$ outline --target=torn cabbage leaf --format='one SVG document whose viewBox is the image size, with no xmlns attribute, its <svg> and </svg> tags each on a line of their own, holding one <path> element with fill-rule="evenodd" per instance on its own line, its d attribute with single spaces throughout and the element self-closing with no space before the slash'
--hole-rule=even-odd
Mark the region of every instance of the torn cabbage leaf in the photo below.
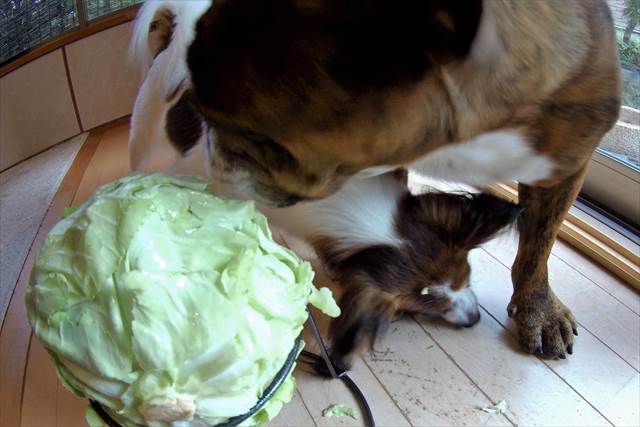
<svg viewBox="0 0 640 427">
<path fill-rule="evenodd" d="M 357 419 L 354 409 L 346 405 L 342 404 L 333 404 L 325 408 L 322 412 L 322 417 L 350 417 L 354 419 Z"/>
<path fill-rule="evenodd" d="M 101 187 L 88 201 L 66 216 L 51 231 L 39 252 L 26 294 L 27 315 L 34 332 L 52 355 L 60 381 L 75 394 L 99 401 L 118 422 L 125 425 L 144 424 L 158 426 L 216 424 L 249 411 L 283 365 L 306 321 L 308 302 L 333 317 L 341 313 L 328 289 L 315 289 L 311 266 L 274 241 L 265 219 L 250 202 L 224 200 L 207 193 L 207 182 L 196 178 L 154 174 L 134 174 Z M 296 384 L 290 375 L 267 405 L 242 425 L 263 424 L 276 416 L 282 405 L 290 400 Z"/>
<path fill-rule="evenodd" d="M 489 413 L 504 413 L 506 410 L 506 400 L 502 400 L 496 403 L 496 404 L 481 408 L 482 411 Z"/>
</svg>

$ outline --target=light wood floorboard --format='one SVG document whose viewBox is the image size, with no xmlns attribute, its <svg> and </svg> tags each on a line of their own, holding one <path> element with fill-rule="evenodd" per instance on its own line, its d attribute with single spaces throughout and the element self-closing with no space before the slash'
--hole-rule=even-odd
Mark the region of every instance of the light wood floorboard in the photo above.
<svg viewBox="0 0 640 427">
<path fill-rule="evenodd" d="M 471 329 L 456 329 L 434 319 L 408 317 L 393 323 L 373 349 L 357 359 L 351 376 L 366 394 L 380 426 L 476 425 L 617 425 L 640 425 L 640 296 L 635 292 L 563 243 L 556 244 L 549 265 L 552 285 L 561 299 L 574 311 L 581 327 L 572 356 L 563 361 L 549 361 L 523 354 L 518 348 L 514 324 L 505 313 L 511 291 L 510 268 L 515 252 L 515 236 L 506 235 L 471 253 L 472 282 L 482 306 L 482 321 Z M 97 138 L 89 137 L 52 203 L 32 245 L 4 320 L 1 334 L 0 381 L 0 426 L 83 426 L 86 402 L 65 390 L 58 381 L 48 354 L 31 334 L 24 317 L 24 288 L 35 253 L 46 233 L 59 218 L 64 207 L 81 203 L 99 186 L 128 173 L 126 125 L 106 130 Z M 299 363 L 295 371 L 298 387 L 294 398 L 271 424 L 277 426 L 362 426 L 362 415 L 358 409 L 359 419 L 321 417 L 322 410 L 332 403 L 345 403 L 357 409 L 358 404 L 341 381 L 319 378 L 304 363 Z M 508 402 L 506 414 L 487 414 L 479 408 L 504 399 Z M 284 236 L 283 242 L 316 264 L 313 253 L 294 240 Z M 316 284 L 332 286 L 338 295 L 340 290 L 317 268 Z M 309 350 L 318 350 L 307 328 L 303 334 Z M 326 332 L 328 319 L 318 314 L 322 330 Z"/>
</svg>

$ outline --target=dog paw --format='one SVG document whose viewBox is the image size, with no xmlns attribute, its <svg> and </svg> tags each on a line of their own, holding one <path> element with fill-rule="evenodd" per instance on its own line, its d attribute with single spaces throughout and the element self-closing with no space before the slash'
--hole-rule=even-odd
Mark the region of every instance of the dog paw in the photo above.
<svg viewBox="0 0 640 427">
<path fill-rule="evenodd" d="M 514 319 L 518 327 L 519 341 L 522 348 L 529 353 L 541 355 L 546 358 L 559 359 L 565 359 L 567 354 L 573 354 L 574 335 L 578 335 L 576 321 L 570 310 L 560 301 L 550 289 L 546 289 L 529 292 L 525 291 L 515 291 L 507 310 L 510 317 Z"/>
</svg>

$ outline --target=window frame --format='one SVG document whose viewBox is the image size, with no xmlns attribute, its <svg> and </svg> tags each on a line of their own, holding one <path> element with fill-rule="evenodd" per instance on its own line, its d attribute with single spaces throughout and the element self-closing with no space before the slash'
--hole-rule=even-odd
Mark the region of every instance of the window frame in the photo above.
<svg viewBox="0 0 640 427">
<path fill-rule="evenodd" d="M 625 235 L 628 233 L 621 234 L 597 218 L 579 202 L 570 209 L 560 227 L 558 237 L 575 249 L 593 260 L 605 269 L 615 275 L 635 289 L 640 293 L 640 246 Z M 517 184 L 513 182 L 508 184 L 493 184 L 483 189 L 513 202 L 518 202 Z"/>
<path fill-rule="evenodd" d="M 600 150 L 595 150 L 589 163 L 581 194 L 591 201 L 601 206 L 614 215 L 619 217 L 633 226 L 637 227 L 640 222 L 640 172 L 625 162 L 615 158 Z"/>
<path fill-rule="evenodd" d="M 92 20 L 88 20 L 85 0 L 75 0 L 76 8 L 78 15 L 79 22 L 78 26 L 72 28 L 52 38 L 22 52 L 0 64 L 0 77 L 2 77 L 34 60 L 68 44 L 102 31 L 133 20 L 136 16 L 141 3 L 135 4 L 103 15 Z"/>
</svg>

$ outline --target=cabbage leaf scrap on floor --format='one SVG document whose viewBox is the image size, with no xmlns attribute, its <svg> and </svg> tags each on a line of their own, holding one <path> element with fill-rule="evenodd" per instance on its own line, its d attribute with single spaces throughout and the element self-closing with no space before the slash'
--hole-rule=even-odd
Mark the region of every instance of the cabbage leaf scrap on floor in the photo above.
<svg viewBox="0 0 640 427">
<path fill-rule="evenodd" d="M 496 404 L 481 408 L 482 411 L 489 413 L 498 413 L 503 414 L 506 410 L 506 400 L 502 400 L 496 403 Z"/>
<path fill-rule="evenodd" d="M 325 408 L 322 412 L 322 417 L 350 417 L 354 419 L 357 419 L 354 409 L 346 405 L 342 404 L 333 404 Z"/>
</svg>

